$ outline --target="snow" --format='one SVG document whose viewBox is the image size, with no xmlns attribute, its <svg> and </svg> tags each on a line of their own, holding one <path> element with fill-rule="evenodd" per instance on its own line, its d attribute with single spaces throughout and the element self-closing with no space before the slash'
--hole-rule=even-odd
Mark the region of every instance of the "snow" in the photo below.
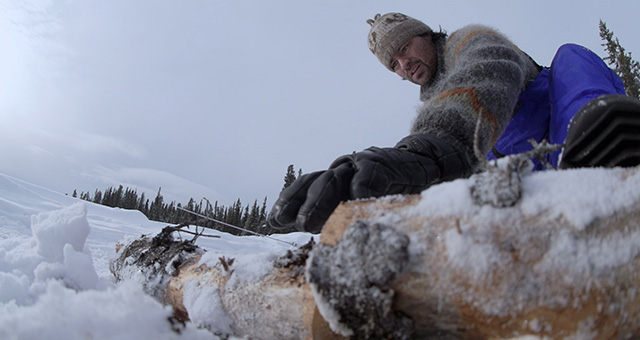
<svg viewBox="0 0 640 340">
<path fill-rule="evenodd" d="M 499 266 L 503 261 L 501 254 L 494 244 L 488 240 L 479 240 L 477 235 L 470 237 L 466 237 L 459 234 L 457 230 L 453 229 L 446 232 L 443 236 L 448 252 L 449 258 L 454 259 L 455 263 L 461 264 L 476 276 L 480 276 L 483 274 L 491 271 L 492 267 Z M 490 235 L 485 234 L 478 236 L 486 238 L 490 237 Z"/>
<path fill-rule="evenodd" d="M 255 249 L 249 253 L 249 252 L 238 253 L 237 250 L 233 252 L 226 252 L 210 251 L 204 254 L 199 263 L 204 264 L 210 267 L 214 267 L 219 261 L 219 257 L 225 256 L 226 258 L 230 257 L 234 259 L 233 266 L 233 274 L 227 284 L 231 288 L 242 282 L 256 282 L 269 273 L 272 267 L 272 261 L 276 259 L 277 255 L 283 255 L 270 251 L 256 251 Z M 312 237 L 309 234 L 308 238 Z"/>
<path fill-rule="evenodd" d="M 171 308 L 162 305 L 143 291 L 144 277 L 134 278 L 116 284 L 108 264 L 116 255 L 115 247 L 118 242 L 128 242 L 142 235 L 156 235 L 167 224 L 149 221 L 141 212 L 110 208 L 83 201 L 0 173 L 0 339 L 41 339 L 45 338 L 84 339 L 216 339 L 215 334 L 229 334 L 232 320 L 222 309 L 219 296 L 215 288 L 199 287 L 196 282 L 187 283 L 184 292 L 184 302 L 193 321 L 177 334 L 168 320 L 172 313 Z M 449 231 L 438 236 L 452 264 L 481 275 L 506 260 L 500 249 L 492 248 L 483 238 L 490 234 L 467 232 L 475 226 L 465 225 L 464 221 L 472 219 L 488 225 L 502 223 L 517 215 L 534 216 L 540 215 L 565 221 L 572 226 L 553 239 L 547 254 L 533 270 L 542 271 L 546 267 L 566 267 L 578 273 L 596 273 L 628 262 L 640 254 L 640 231 L 610 232 L 605 239 L 575 237 L 573 231 L 583 231 L 593 219 L 612 215 L 640 202 L 640 171 L 598 168 L 539 172 L 521 178 L 524 198 L 512 207 L 500 208 L 475 205 L 470 194 L 471 180 L 458 180 L 433 187 L 423 192 L 419 203 L 405 213 L 427 216 L 431 218 L 457 216 L 462 222 L 458 231 Z M 213 231 L 219 238 L 199 238 L 196 244 L 206 250 L 200 261 L 211 266 L 220 265 L 220 258 L 234 259 L 230 285 L 258 280 L 270 270 L 273 260 L 293 247 L 284 243 L 257 236 L 239 237 Z M 312 236 L 303 232 L 276 236 L 282 240 L 303 245 Z M 408 247 L 409 253 L 424 252 L 424 247 L 410 239 Z M 536 241 L 537 234 L 522 234 L 513 239 L 518 242 Z M 542 325 L 531 319 L 530 329 L 540 329 Z M 399 217 L 389 214 L 386 218 L 391 222 Z M 585 335 L 591 329 L 585 325 Z M 518 339 L 538 339 L 527 336 Z M 519 234 L 516 225 L 513 234 Z"/>
<path fill-rule="evenodd" d="M 636 205 L 640 200 L 640 171 L 631 171 L 624 169 L 585 168 L 579 169 L 538 172 L 527 175 L 522 180 L 522 189 L 526 196 L 513 207 L 501 208 L 474 205 L 469 194 L 473 181 L 463 179 L 430 188 L 422 193 L 422 198 L 412 213 L 432 218 L 454 216 L 463 221 L 471 219 L 478 225 L 497 225 L 508 223 L 510 216 L 543 216 L 548 220 L 561 220 L 572 227 L 558 233 L 552 243 L 548 253 L 540 267 L 566 267 L 577 272 L 588 273 L 622 265 L 630 261 L 640 253 L 640 231 L 623 231 L 613 232 L 605 239 L 576 239 L 574 233 L 581 231 L 597 218 L 605 218 Z M 461 233 L 452 229 L 442 235 L 449 257 L 456 264 L 465 266 L 468 270 L 479 273 L 487 273 L 492 266 L 499 266 L 503 258 L 500 251 L 488 240 L 492 237 L 490 233 Z M 459 227 L 464 231 L 467 227 L 463 224 Z M 524 240 L 528 235 L 517 235 Z"/>
<path fill-rule="evenodd" d="M 575 307 L 580 305 L 579 297 L 563 295 L 554 285 L 572 287 L 577 291 L 590 291 L 590 285 L 600 279 L 606 280 L 640 256 L 640 232 L 635 221 L 626 222 L 623 228 L 614 223 L 607 224 L 603 221 L 620 222 L 617 214 L 627 211 L 635 211 L 640 200 L 640 171 L 636 169 L 622 169 L 586 168 L 531 173 L 522 177 L 522 199 L 512 206 L 499 208 L 488 205 L 473 205 L 470 194 L 474 179 L 456 181 L 436 186 L 424 191 L 418 204 L 404 213 L 430 220 L 455 220 L 458 226 L 452 229 L 439 229 L 436 222 L 423 233 L 438 239 L 430 245 L 438 245 L 445 256 L 441 257 L 441 265 L 478 282 L 491 282 L 491 275 L 498 273 L 505 276 L 504 282 L 518 276 L 521 283 L 511 293 L 514 299 L 494 299 L 472 294 L 465 295 L 464 299 L 489 315 L 502 316 L 506 313 L 520 311 L 526 298 L 535 296 L 539 305 L 554 308 L 560 306 Z M 575 339 L 592 339 L 598 327 L 585 322 L 577 334 Z M 521 273 L 514 263 L 514 252 L 521 262 L 534 264 Z M 411 257 L 418 257 L 428 251 L 421 247 L 410 247 Z M 544 325 L 533 320 L 529 327 L 534 331 L 542 330 Z M 630 298 L 635 292 L 622 289 L 615 293 Z M 461 294 L 465 288 L 450 287 L 451 294 Z M 527 227 L 526 220 L 539 222 L 535 228 Z M 416 235 L 423 243 L 431 237 Z M 506 273 L 499 268 L 510 268 L 514 271 Z M 493 288 L 499 296 L 498 285 Z M 421 268 L 427 273 L 429 268 Z"/>
<path fill-rule="evenodd" d="M 156 235 L 167 224 L 149 221 L 141 212 L 106 207 L 83 201 L 0 173 L 0 339 L 217 339 L 211 331 L 228 335 L 231 321 L 221 308 L 215 289 L 201 289 L 194 284 L 185 291 L 185 302 L 194 321 L 176 334 L 168 320 L 172 313 L 171 308 L 162 305 L 143 291 L 141 282 L 134 279 L 116 284 L 109 270 L 109 261 L 116 256 L 115 246 L 119 242 L 125 242 L 146 234 Z M 213 231 L 221 238 L 199 238 L 196 243 L 208 251 L 202 261 L 218 261 L 218 257 L 236 258 L 234 280 L 255 280 L 265 273 L 272 259 L 283 254 L 291 247 L 284 243 L 256 236 L 240 237 Z M 309 240 L 310 234 L 295 233 L 281 236 L 282 240 L 303 244 Z"/>
<path fill-rule="evenodd" d="M 334 332 L 346 336 L 357 334 L 360 338 L 369 339 L 385 338 L 387 334 L 394 333 L 394 339 L 408 338 L 412 324 L 407 318 L 391 312 L 394 292 L 389 289 L 392 281 L 403 271 L 408 260 L 408 251 L 409 237 L 381 224 L 370 224 L 364 221 L 359 221 L 349 227 L 335 247 L 319 244 L 314 247 L 307 265 L 307 279 L 313 291 L 317 307 Z M 348 319 L 349 325 L 345 324 Z"/>
<path fill-rule="evenodd" d="M 210 330 L 216 334 L 230 334 L 232 320 L 225 313 L 222 308 L 222 304 L 218 293 L 217 288 L 209 286 L 201 286 L 197 281 L 190 281 L 186 283 L 185 292 L 183 299 L 185 307 L 189 312 L 191 317 L 191 321 L 198 327 L 202 327 Z M 215 324 L 210 321 L 215 319 Z"/>
<path fill-rule="evenodd" d="M 634 172 L 622 180 L 629 173 L 624 169 L 584 168 L 578 169 L 537 172 L 523 178 L 523 185 L 522 189 L 526 194 L 526 199 L 521 201 L 519 205 L 512 209 L 518 209 L 525 215 L 537 215 L 544 214 L 550 219 L 561 217 L 578 228 L 583 228 L 596 218 L 609 216 L 636 203 L 640 198 L 640 172 Z M 422 193 L 422 200 L 416 208 L 417 212 L 434 217 L 458 216 L 460 217 L 482 215 L 489 219 L 499 220 L 510 209 L 503 209 L 501 213 L 496 215 L 497 210 L 487 206 L 474 206 L 471 197 L 468 193 L 472 181 L 461 179 L 446 184 L 432 187 Z M 610 194 L 615 191 L 615 195 Z"/>
<path fill-rule="evenodd" d="M 522 198 L 510 206 L 478 205 L 471 194 L 477 178 L 463 179 L 434 186 L 422 192 L 417 203 L 405 205 L 402 209 L 372 210 L 365 222 L 390 226 L 400 231 L 410 230 L 409 259 L 421 259 L 409 267 L 413 272 L 439 278 L 429 281 L 444 300 L 460 298 L 486 315 L 498 317 L 517 315 L 533 304 L 541 308 L 580 308 L 594 285 L 605 290 L 611 301 L 631 301 L 637 294 L 632 283 L 627 288 L 625 267 L 636 264 L 640 253 L 640 232 L 636 218 L 640 192 L 640 168 L 622 169 L 591 168 L 527 173 L 521 177 Z M 571 339 L 594 339 L 600 330 L 594 316 L 584 318 Z M 314 296 L 322 314 L 335 331 L 339 330 L 341 316 L 317 298 L 323 294 L 314 289 Z M 361 265 L 345 254 L 334 260 L 343 271 L 356 274 Z M 529 321 L 528 327 L 532 332 L 552 334 L 554 328 L 544 318 Z M 601 311 L 606 315 L 616 313 L 620 305 L 614 304 Z M 401 202 L 402 198 L 390 196 L 379 201 L 388 204 Z M 351 274 L 343 280 L 358 283 L 358 276 Z M 412 287 L 413 281 L 407 278 L 402 287 Z M 372 204 L 364 209 L 378 209 L 380 204 Z M 343 243 L 354 222 L 339 241 Z M 311 255 L 314 262 L 318 253 L 315 248 Z M 465 282 L 481 283 L 467 286 Z"/>
</svg>

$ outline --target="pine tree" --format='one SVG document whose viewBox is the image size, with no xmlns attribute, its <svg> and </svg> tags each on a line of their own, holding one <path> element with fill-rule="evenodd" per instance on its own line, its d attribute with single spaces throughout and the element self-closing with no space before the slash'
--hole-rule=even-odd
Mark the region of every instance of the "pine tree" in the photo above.
<svg viewBox="0 0 640 340">
<path fill-rule="evenodd" d="M 102 202 L 102 192 L 99 190 L 97 188 L 94 194 L 93 202 L 99 204 L 103 203 Z"/>
<path fill-rule="evenodd" d="M 114 207 L 113 190 L 114 189 L 110 187 L 104 192 L 101 204 L 106 206 L 113 207 Z"/>
<path fill-rule="evenodd" d="M 120 184 L 118 188 L 114 193 L 114 195 L 113 200 L 114 198 L 113 205 L 115 207 L 121 207 L 122 205 L 123 198 L 124 192 L 122 184 L 121 186 Z"/>
<path fill-rule="evenodd" d="M 83 192 L 81 192 L 80 197 L 79 195 L 80 199 L 87 201 L 91 201 L 90 195 L 87 191 L 87 193 Z"/>
<path fill-rule="evenodd" d="M 179 223 L 179 219 L 177 214 L 177 210 L 175 206 L 175 202 L 173 201 L 169 203 L 170 204 L 164 206 L 164 212 L 160 221 L 175 224 Z"/>
<path fill-rule="evenodd" d="M 254 231 L 261 233 L 260 229 L 262 222 L 262 213 L 265 211 L 263 207 L 262 212 L 258 205 L 257 200 L 255 200 L 253 205 L 251 209 L 247 210 L 248 214 L 245 223 L 245 228 L 249 230 Z"/>
<path fill-rule="evenodd" d="M 614 33 L 607 28 L 606 23 L 600 20 L 599 24 L 600 36 L 604 43 L 601 45 L 604 46 L 608 56 L 604 58 L 613 68 L 616 73 L 621 77 L 625 87 L 627 95 L 640 99 L 640 64 L 636 61 L 632 59 L 631 52 L 627 52 L 621 45 L 618 38 L 614 38 Z"/>
<path fill-rule="evenodd" d="M 249 207 L 248 204 L 245 208 L 244 206 L 244 213 L 241 213 L 241 218 L 239 224 L 236 225 L 239 226 L 246 226 L 248 222 L 249 218 Z M 246 235 L 246 233 L 244 232 L 240 235 Z"/>
<path fill-rule="evenodd" d="M 296 179 L 296 175 L 294 169 L 294 165 L 292 164 L 290 164 L 287 169 L 284 179 L 285 184 L 284 182 L 283 190 L 292 184 Z"/>
<path fill-rule="evenodd" d="M 149 219 L 157 221 L 162 221 L 162 220 L 164 213 L 164 200 L 162 195 L 161 194 L 161 186 L 159 189 L 156 197 L 152 203 L 149 209 Z"/>
<path fill-rule="evenodd" d="M 130 210 L 136 209 L 138 205 L 138 198 L 137 191 L 133 189 L 127 188 L 126 188 L 123 196 L 121 204 L 120 202 L 120 207 Z"/>
<path fill-rule="evenodd" d="M 180 214 L 181 218 L 183 218 L 191 223 L 196 223 L 197 219 L 195 215 L 185 212 L 181 212 Z M 187 210 L 194 212 L 199 213 L 198 209 L 195 207 L 197 206 L 194 199 L 190 198 L 185 208 Z"/>
<path fill-rule="evenodd" d="M 147 215 L 148 212 L 145 208 L 145 202 L 147 201 L 144 192 L 142 192 L 142 193 L 139 200 L 138 199 L 137 210 L 138 210 L 142 212 L 143 214 Z"/>
<path fill-rule="evenodd" d="M 238 198 L 236 202 L 232 205 L 232 207 L 228 209 L 228 214 L 227 212 L 226 217 L 223 221 L 232 225 L 236 226 L 241 225 L 242 219 L 242 205 L 240 199 Z"/>
<path fill-rule="evenodd" d="M 259 227 L 261 227 L 266 224 L 267 212 L 267 197 L 265 196 L 260 210 L 259 219 Z"/>
</svg>

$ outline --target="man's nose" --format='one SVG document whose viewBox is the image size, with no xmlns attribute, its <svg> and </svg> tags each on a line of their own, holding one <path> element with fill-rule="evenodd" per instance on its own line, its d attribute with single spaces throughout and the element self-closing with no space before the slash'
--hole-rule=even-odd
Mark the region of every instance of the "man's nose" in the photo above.
<svg viewBox="0 0 640 340">
<path fill-rule="evenodd" d="M 405 70 L 409 68 L 410 63 L 410 59 L 406 57 L 401 57 L 397 59 L 401 69 Z"/>
</svg>

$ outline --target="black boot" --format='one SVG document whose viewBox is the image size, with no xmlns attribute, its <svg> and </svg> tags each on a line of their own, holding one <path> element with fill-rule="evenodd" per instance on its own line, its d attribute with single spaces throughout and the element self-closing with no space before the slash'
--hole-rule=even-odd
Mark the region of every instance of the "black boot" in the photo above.
<svg viewBox="0 0 640 340">
<path fill-rule="evenodd" d="M 573 118 L 569 127 L 565 142 L 565 146 L 560 163 L 560 168 L 595 167 L 630 167 L 640 164 L 640 101 L 628 96 L 613 94 L 598 97 L 585 104 Z"/>
</svg>

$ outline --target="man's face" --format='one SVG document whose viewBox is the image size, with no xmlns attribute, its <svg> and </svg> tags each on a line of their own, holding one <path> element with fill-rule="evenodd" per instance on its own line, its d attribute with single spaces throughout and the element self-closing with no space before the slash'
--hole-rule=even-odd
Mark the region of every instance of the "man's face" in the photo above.
<svg viewBox="0 0 640 340">
<path fill-rule="evenodd" d="M 437 65 L 437 58 L 435 45 L 430 34 L 425 36 L 415 36 L 403 45 L 392 57 L 391 64 L 393 71 L 405 79 L 419 85 L 424 85 L 430 82 L 434 76 Z"/>
</svg>

